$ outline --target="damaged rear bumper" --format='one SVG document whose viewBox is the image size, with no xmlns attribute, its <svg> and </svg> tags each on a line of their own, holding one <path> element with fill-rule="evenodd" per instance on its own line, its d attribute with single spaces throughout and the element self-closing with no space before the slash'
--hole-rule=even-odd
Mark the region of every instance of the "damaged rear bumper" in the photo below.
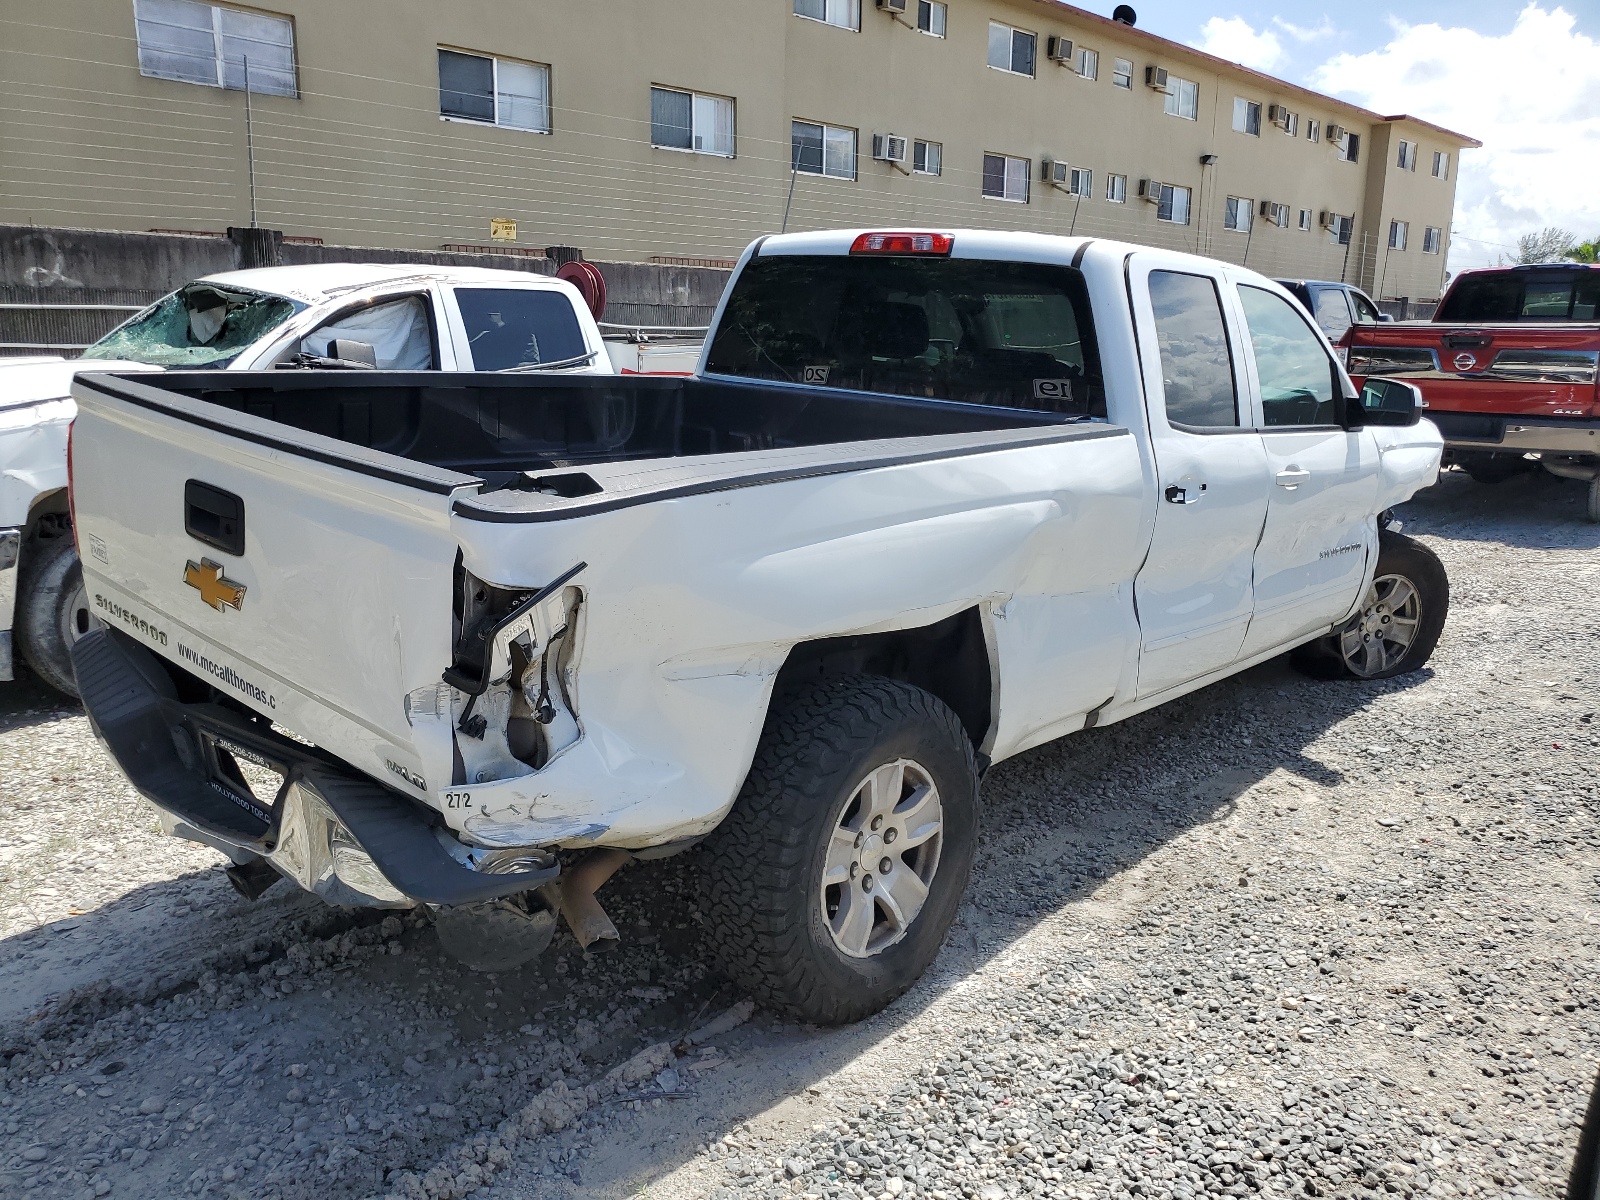
<svg viewBox="0 0 1600 1200">
<path fill-rule="evenodd" d="M 71 651 L 80 692 L 96 734 L 139 793 L 159 809 L 167 831 L 214 846 L 241 862 L 262 857 L 282 874 L 334 904 L 368 907 L 473 904 L 531 890 L 558 878 L 558 865 L 500 872 L 476 869 L 467 847 L 452 855 L 450 838 L 424 809 L 313 747 L 299 743 L 215 703 L 181 703 L 171 676 L 158 658 L 120 632 L 97 629 L 80 638 Z M 250 789 L 237 765 L 241 760 L 269 770 L 283 780 L 270 800 Z"/>
</svg>

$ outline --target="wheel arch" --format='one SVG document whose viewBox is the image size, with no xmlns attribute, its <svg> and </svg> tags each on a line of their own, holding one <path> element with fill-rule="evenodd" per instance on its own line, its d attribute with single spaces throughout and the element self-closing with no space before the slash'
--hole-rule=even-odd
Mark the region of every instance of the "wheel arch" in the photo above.
<svg viewBox="0 0 1600 1200">
<path fill-rule="evenodd" d="M 889 631 L 816 639 L 794 644 L 778 674 L 774 690 L 775 696 L 818 679 L 842 675 L 866 675 L 892 679 L 923 688 L 944 702 L 956 715 L 980 755 L 990 744 L 996 707 L 994 656 L 980 611 L 975 605 L 929 625 Z"/>
</svg>

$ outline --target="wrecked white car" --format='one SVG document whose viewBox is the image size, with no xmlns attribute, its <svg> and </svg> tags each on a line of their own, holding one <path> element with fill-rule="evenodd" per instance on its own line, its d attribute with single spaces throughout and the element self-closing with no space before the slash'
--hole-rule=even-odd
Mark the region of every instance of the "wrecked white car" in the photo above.
<svg viewBox="0 0 1600 1200">
<path fill-rule="evenodd" d="M 81 581 L 67 501 L 66 433 L 75 411 L 69 392 L 72 378 L 81 371 L 242 370 L 301 367 L 407 370 L 554 370 L 607 375 L 614 371 L 597 327 L 577 290 L 568 283 L 519 271 L 354 264 L 320 264 L 235 271 L 202 278 L 161 299 L 88 348 L 82 358 L 0 359 L 0 680 L 13 679 L 18 656 L 48 685 L 68 695 L 77 695 L 69 654 L 71 643 L 91 626 L 91 612 Z"/>
<path fill-rule="evenodd" d="M 1436 478 L 1442 442 L 1408 386 L 1378 382 L 1360 395 L 1290 295 L 1258 275 L 1213 261 L 1106 241 L 983 232 L 849 232 L 770 237 L 745 252 L 693 378 L 279 374 L 80 377 L 73 443 L 76 522 L 97 629 L 73 648 L 79 685 L 100 738 L 173 831 L 225 849 L 245 890 L 287 877 L 339 904 L 434 907 L 445 940 L 473 956 L 524 957 L 543 945 L 561 911 L 586 945 L 615 935 L 593 893 L 618 863 L 699 847 L 714 949 L 732 975 L 763 1001 L 818 1023 L 860 1019 L 904 991 L 933 958 L 958 908 L 974 853 L 983 769 L 1046 740 L 1119 720 L 1289 650 L 1316 674 L 1374 679 L 1417 669 L 1445 623 L 1449 583 L 1431 552 L 1387 528 L 1386 510 Z"/>
</svg>

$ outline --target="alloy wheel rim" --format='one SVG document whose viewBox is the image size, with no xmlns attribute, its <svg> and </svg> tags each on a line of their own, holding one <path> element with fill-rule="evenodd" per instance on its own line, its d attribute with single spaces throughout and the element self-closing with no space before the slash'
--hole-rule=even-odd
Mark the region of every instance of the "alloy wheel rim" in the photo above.
<svg viewBox="0 0 1600 1200">
<path fill-rule="evenodd" d="M 872 769 L 853 790 L 829 839 L 819 896 L 822 917 L 838 949 L 849 958 L 870 958 L 902 940 L 925 904 L 941 855 L 943 827 L 942 803 L 931 773 L 915 760 L 900 758 Z"/>
<path fill-rule="evenodd" d="M 1346 625 L 1339 635 L 1341 654 L 1350 670 L 1359 677 L 1371 678 L 1393 667 L 1403 659 L 1417 636 L 1422 612 L 1420 594 L 1415 585 L 1403 576 L 1390 574 L 1374 579 L 1363 602 L 1362 611 Z"/>
<path fill-rule="evenodd" d="M 69 648 L 93 627 L 93 617 L 89 607 L 86 589 L 80 582 L 73 590 L 69 597 L 68 602 L 62 606 L 59 614 L 60 628 L 63 643 Z"/>
</svg>

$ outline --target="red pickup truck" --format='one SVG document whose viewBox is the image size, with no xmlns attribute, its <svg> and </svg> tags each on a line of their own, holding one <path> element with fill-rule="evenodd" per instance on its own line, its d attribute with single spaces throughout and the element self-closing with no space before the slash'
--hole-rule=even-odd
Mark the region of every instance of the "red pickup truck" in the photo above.
<svg viewBox="0 0 1600 1200">
<path fill-rule="evenodd" d="M 1537 465 L 1556 475 L 1588 483 L 1588 518 L 1600 523 L 1600 267 L 1573 263 L 1476 270 L 1457 275 L 1430 322 L 1353 325 L 1341 340 L 1349 372 L 1359 386 L 1364 377 L 1392 376 L 1417 385 L 1446 443 L 1445 463 L 1454 463 L 1482 482 L 1494 482 Z"/>
</svg>

